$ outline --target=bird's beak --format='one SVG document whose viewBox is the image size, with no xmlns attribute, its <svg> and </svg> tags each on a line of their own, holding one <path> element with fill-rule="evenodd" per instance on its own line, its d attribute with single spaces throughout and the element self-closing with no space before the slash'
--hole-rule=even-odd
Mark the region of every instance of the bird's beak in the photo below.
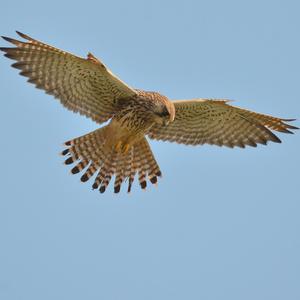
<svg viewBox="0 0 300 300">
<path fill-rule="evenodd" d="M 166 126 L 171 122 L 168 120 L 163 120 L 163 125 Z"/>
</svg>

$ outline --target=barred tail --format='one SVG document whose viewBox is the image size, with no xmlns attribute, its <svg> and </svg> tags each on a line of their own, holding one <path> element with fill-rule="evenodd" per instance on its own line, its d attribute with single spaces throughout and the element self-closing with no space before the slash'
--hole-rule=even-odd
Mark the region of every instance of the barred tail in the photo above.
<svg viewBox="0 0 300 300">
<path fill-rule="evenodd" d="M 116 151 L 114 147 L 109 147 L 107 129 L 108 125 L 86 135 L 76 138 L 65 143 L 67 147 L 61 154 L 68 157 L 65 161 L 66 165 L 77 163 L 71 170 L 72 175 L 84 171 L 80 181 L 85 182 L 96 174 L 92 188 L 97 189 L 102 193 L 105 191 L 113 176 L 115 176 L 114 187 L 114 192 L 118 194 L 124 181 L 128 180 L 128 194 L 131 190 L 132 184 L 136 175 L 138 175 L 139 183 L 142 189 L 145 189 L 147 185 L 147 178 L 153 184 L 157 184 L 157 177 L 161 177 L 161 172 L 148 143 L 145 137 L 144 137 L 136 143 L 125 153 Z"/>
</svg>

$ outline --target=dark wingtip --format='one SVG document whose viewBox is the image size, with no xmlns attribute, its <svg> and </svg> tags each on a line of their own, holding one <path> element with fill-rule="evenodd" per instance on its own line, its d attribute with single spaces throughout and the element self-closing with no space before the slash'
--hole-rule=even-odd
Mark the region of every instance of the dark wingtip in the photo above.
<svg viewBox="0 0 300 300">
<path fill-rule="evenodd" d="M 284 130 L 281 132 L 289 133 L 293 134 L 294 133 L 286 129 L 289 128 L 287 129 L 297 130 L 300 128 L 283 122 L 292 122 L 298 120 L 296 119 L 281 119 L 282 123 L 283 126 L 284 124 Z"/>
<path fill-rule="evenodd" d="M 257 142 L 262 145 L 267 145 L 267 140 L 262 138 L 263 139 L 261 139 Z"/>
<path fill-rule="evenodd" d="M 287 124 L 287 126 L 286 124 L 287 128 L 295 130 L 298 130 L 300 128 L 292 125 Z M 291 133 L 293 133 L 292 131 Z"/>
<path fill-rule="evenodd" d="M 16 30 L 16 33 L 21 37 L 27 40 L 31 40 L 31 38 L 25 34 L 21 32 Z"/>
<path fill-rule="evenodd" d="M 298 120 L 295 118 L 291 118 L 293 119 L 281 119 L 281 121 L 290 122 Z"/>
<path fill-rule="evenodd" d="M 1 36 L 1 38 L 8 42 L 12 43 L 14 40 L 15 39 L 9 38 L 11 37 Z"/>
<path fill-rule="evenodd" d="M 0 47 L 0 50 L 4 52 L 8 52 L 10 48 L 11 50 L 11 48 L 4 47 Z"/>
<path fill-rule="evenodd" d="M 295 133 L 287 129 L 285 129 L 285 130 L 281 132 L 289 134 L 293 134 Z M 295 129 L 294 127 L 293 129 Z"/>
<path fill-rule="evenodd" d="M 274 134 L 273 133 L 271 140 L 273 142 L 278 143 L 282 143 L 282 141 Z"/>
</svg>

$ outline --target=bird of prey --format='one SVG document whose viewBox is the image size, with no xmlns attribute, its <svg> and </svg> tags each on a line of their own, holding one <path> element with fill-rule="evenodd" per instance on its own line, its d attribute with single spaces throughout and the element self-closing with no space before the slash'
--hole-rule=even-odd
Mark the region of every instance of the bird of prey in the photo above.
<svg viewBox="0 0 300 300">
<path fill-rule="evenodd" d="M 28 78 L 28 82 L 54 96 L 68 109 L 86 116 L 99 124 L 109 121 L 108 125 L 103 126 L 90 133 L 65 142 L 66 149 L 62 151 L 62 155 L 66 156 L 65 164 L 76 164 L 70 171 L 74 174 L 82 172 L 81 181 L 86 182 L 93 176 L 93 189 L 97 189 L 103 194 L 114 175 L 114 192 L 118 193 L 124 180 L 128 180 L 128 192 L 130 192 L 136 174 L 141 188 L 145 190 L 148 180 L 154 185 L 162 174 L 146 138 L 180 143 L 188 145 L 198 145 L 207 144 L 232 147 L 258 146 L 256 144 L 265 144 L 269 141 L 280 143 L 280 139 L 271 130 L 292 134 L 291 129 L 298 128 L 287 123 L 295 119 L 283 119 L 253 112 L 248 110 L 229 105 L 228 100 L 218 99 L 198 99 L 170 101 L 167 97 L 155 92 L 151 92 L 132 88 L 118 78 L 98 59 L 89 52 L 86 58 L 82 58 L 48 45 L 19 32 L 16 33 L 25 41 L 2 37 L 15 47 L 0 47 L 6 57 L 16 61 L 12 66 L 21 70 L 20 74 Z"/>
</svg>

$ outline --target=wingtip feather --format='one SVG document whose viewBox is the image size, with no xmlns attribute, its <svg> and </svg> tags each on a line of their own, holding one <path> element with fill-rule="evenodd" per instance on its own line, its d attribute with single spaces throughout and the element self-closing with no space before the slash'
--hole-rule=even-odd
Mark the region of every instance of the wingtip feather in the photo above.
<svg viewBox="0 0 300 300">
<path fill-rule="evenodd" d="M 16 30 L 16 33 L 21 37 L 27 40 L 32 40 L 32 38 L 25 34 L 21 32 Z"/>
<path fill-rule="evenodd" d="M 0 37 L 6 41 L 10 42 L 11 38 L 10 38 L 6 36 L 2 36 Z"/>
</svg>

